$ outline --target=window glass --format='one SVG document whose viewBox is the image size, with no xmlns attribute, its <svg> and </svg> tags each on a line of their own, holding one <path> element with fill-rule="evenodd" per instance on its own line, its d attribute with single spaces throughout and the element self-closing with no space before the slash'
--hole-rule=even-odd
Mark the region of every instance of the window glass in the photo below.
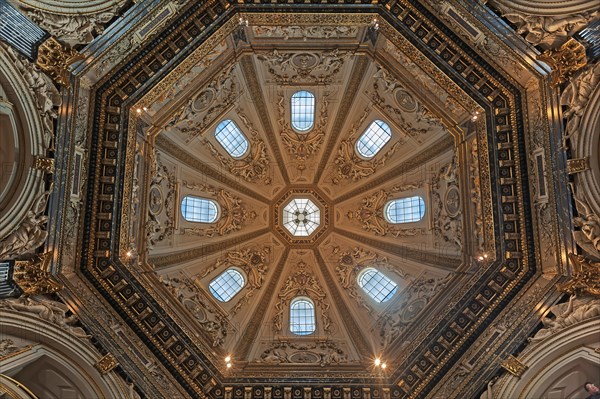
<svg viewBox="0 0 600 399">
<path fill-rule="evenodd" d="M 315 97 L 311 92 L 305 91 L 298 91 L 291 96 L 291 124 L 294 129 L 300 132 L 305 132 L 311 129 L 314 124 L 315 102 Z"/>
<path fill-rule="evenodd" d="M 229 268 L 209 283 L 209 289 L 212 295 L 218 300 L 222 302 L 227 302 L 241 290 L 245 284 L 244 276 L 237 269 Z"/>
<path fill-rule="evenodd" d="M 223 120 L 217 127 L 215 133 L 215 138 L 232 157 L 237 158 L 242 157 L 247 152 L 249 145 L 248 141 L 235 123 L 231 120 Z"/>
<path fill-rule="evenodd" d="M 423 218 L 425 210 L 425 206 L 423 198 L 419 196 L 410 197 L 392 200 L 385 205 L 384 212 L 385 216 L 388 222 L 396 224 L 401 223 L 406 223 L 419 221 Z"/>
<path fill-rule="evenodd" d="M 298 297 L 291 301 L 290 308 L 290 331 L 297 335 L 307 335 L 312 333 L 316 330 L 314 305 L 308 298 Z"/>
<path fill-rule="evenodd" d="M 395 283 L 382 273 L 373 268 L 367 268 L 359 275 L 358 282 L 360 287 L 372 298 L 379 303 L 389 300 L 397 291 L 397 284 Z"/>
<path fill-rule="evenodd" d="M 182 201 L 181 208 L 182 215 L 186 221 L 205 223 L 212 223 L 216 221 L 218 216 L 218 208 L 216 202 L 212 200 L 191 196 L 185 196 Z"/>
<path fill-rule="evenodd" d="M 374 120 L 356 142 L 356 148 L 359 154 L 365 158 L 371 158 L 375 156 L 391 138 L 391 129 L 386 123 L 380 120 Z"/>
</svg>

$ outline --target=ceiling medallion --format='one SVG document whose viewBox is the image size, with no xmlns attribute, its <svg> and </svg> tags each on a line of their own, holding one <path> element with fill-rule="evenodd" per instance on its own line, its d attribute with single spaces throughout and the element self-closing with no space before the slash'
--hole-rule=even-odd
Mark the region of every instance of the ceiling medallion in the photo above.
<svg viewBox="0 0 600 399">
<path fill-rule="evenodd" d="M 278 200 L 274 207 L 274 223 L 277 231 L 292 244 L 313 244 L 317 239 L 321 237 L 328 227 L 328 208 L 324 199 L 312 189 L 291 189 Z"/>
</svg>

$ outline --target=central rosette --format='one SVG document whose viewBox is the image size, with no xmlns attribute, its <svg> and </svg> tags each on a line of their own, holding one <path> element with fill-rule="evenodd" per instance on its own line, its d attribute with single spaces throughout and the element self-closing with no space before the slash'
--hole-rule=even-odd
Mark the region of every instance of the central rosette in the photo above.
<svg viewBox="0 0 600 399">
<path fill-rule="evenodd" d="M 320 210 L 309 198 L 292 198 L 283 209 L 282 220 L 284 226 L 293 236 L 303 237 L 308 236 L 316 230 L 320 224 Z"/>
</svg>

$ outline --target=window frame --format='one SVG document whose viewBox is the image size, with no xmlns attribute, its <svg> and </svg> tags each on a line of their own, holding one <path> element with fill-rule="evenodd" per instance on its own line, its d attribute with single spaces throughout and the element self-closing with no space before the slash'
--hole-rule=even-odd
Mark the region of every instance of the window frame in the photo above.
<svg viewBox="0 0 600 399">
<path fill-rule="evenodd" d="M 224 149 L 226 153 L 234 159 L 241 159 L 245 157 L 249 152 L 250 148 L 250 143 L 248 139 L 244 133 L 239 127 L 237 123 L 232 119 L 224 119 L 219 122 L 215 128 L 213 136 L 220 146 Z M 234 130 L 242 137 L 246 144 L 245 149 L 240 155 L 234 155 L 228 148 L 221 140 L 218 136 L 232 123 Z M 232 134 L 230 130 L 227 130 L 224 134 L 228 135 Z M 236 149 L 240 146 L 236 146 L 235 149 Z"/>
<path fill-rule="evenodd" d="M 290 302 L 289 309 L 289 330 L 292 334 L 300 336 L 307 336 L 316 333 L 317 329 L 316 311 L 316 307 L 312 299 L 308 297 L 304 296 L 298 296 L 293 298 Z M 299 326 L 303 326 L 307 324 L 297 323 L 293 324 L 293 320 L 296 318 L 301 318 L 305 316 L 300 316 L 294 317 L 292 312 L 294 311 L 293 306 L 300 302 L 305 302 L 310 304 L 312 308 L 312 331 L 302 330 L 298 332 L 293 331 L 293 325 L 298 324 Z"/>
<path fill-rule="evenodd" d="M 209 281 L 208 288 L 211 295 L 218 301 L 223 303 L 227 303 L 243 290 L 247 283 L 247 277 L 245 273 L 240 269 L 236 267 L 230 267 L 225 270 Z M 224 278 L 234 278 L 229 276 L 229 272 L 230 273 L 237 273 L 242 279 L 242 283 L 237 290 L 233 293 L 227 292 L 226 288 L 224 288 L 224 284 L 223 285 L 220 281 L 218 289 L 222 289 L 228 296 L 228 298 L 224 300 L 223 295 L 216 292 L 217 289 L 213 288 L 213 284 L 219 279 Z M 227 273 L 228 275 L 227 277 L 222 277 Z M 230 286 L 227 288 L 231 288 L 231 284 Z M 228 283 L 227 280 L 225 283 Z"/>
<path fill-rule="evenodd" d="M 314 93 L 307 90 L 303 89 L 295 92 L 290 98 L 290 125 L 294 131 L 301 134 L 305 134 L 309 132 L 313 129 L 315 125 L 316 113 L 316 97 Z M 307 128 L 303 129 L 296 126 L 296 122 L 294 120 L 294 109 L 296 106 L 301 107 L 306 105 L 294 105 L 294 96 L 301 93 L 308 93 L 312 98 L 312 120 L 310 124 Z M 309 97 L 299 97 L 299 99 L 304 99 Z"/>
<path fill-rule="evenodd" d="M 384 218 L 388 223 L 393 224 L 399 224 L 416 223 L 422 221 L 427 211 L 427 207 L 425 203 L 425 199 L 420 195 L 414 195 L 406 197 L 392 199 L 385 203 L 383 210 L 383 214 Z M 416 198 L 419 202 L 418 209 L 419 218 L 414 220 L 398 221 L 393 221 L 388 215 L 390 207 L 394 204 L 400 201 L 411 201 Z M 414 216 L 415 211 L 411 209 L 415 206 L 411 203 L 408 207 L 410 208 L 408 212 L 404 212 L 402 216 L 409 214 Z M 396 212 L 396 216 L 398 216 L 398 212 Z M 422 212 L 421 209 L 421 204 L 422 206 Z"/>
<path fill-rule="evenodd" d="M 398 284 L 384 273 L 377 269 L 373 267 L 365 267 L 357 276 L 357 283 L 358 285 L 368 297 L 377 303 L 382 304 L 389 301 L 395 296 L 398 291 Z M 371 277 L 368 282 L 362 283 L 365 274 L 373 272 L 377 275 L 383 276 L 374 284 L 379 284 L 382 279 L 388 280 L 382 288 L 378 288 L 374 286 L 370 289 L 365 288 L 366 285 L 369 284 L 374 277 Z M 385 294 L 381 300 L 377 299 L 377 296 L 382 293 L 383 289 L 387 288 L 390 282 L 392 284 L 395 286 Z M 377 289 L 377 293 L 373 294 L 373 290 Z"/>
<path fill-rule="evenodd" d="M 186 194 L 180 202 L 180 212 L 183 218 L 187 222 L 192 223 L 196 223 L 211 224 L 216 223 L 219 219 L 221 215 L 221 210 L 218 202 L 212 199 L 197 196 L 190 194 Z M 214 219 L 210 221 L 195 220 L 191 220 L 186 217 L 188 205 L 184 206 L 184 202 L 188 197 L 192 199 L 201 201 L 205 201 L 214 205 L 216 209 L 216 211 Z"/>
<path fill-rule="evenodd" d="M 393 136 L 392 130 L 390 124 L 381 119 L 374 119 L 366 128 L 356 141 L 355 146 L 355 151 L 358 156 L 363 159 L 368 160 L 373 159 L 376 155 L 380 153 L 383 148 L 390 142 Z M 362 153 L 359 146 L 364 136 L 372 130 L 371 126 L 376 125 L 382 130 L 389 134 L 388 139 L 371 155 L 366 155 Z M 387 130 L 382 127 L 378 122 L 384 124 L 387 128 Z"/>
</svg>

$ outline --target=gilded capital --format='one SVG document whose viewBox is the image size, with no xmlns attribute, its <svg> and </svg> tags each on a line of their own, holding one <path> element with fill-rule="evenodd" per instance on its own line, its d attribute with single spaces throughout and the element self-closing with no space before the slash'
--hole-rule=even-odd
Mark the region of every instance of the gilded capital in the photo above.
<svg viewBox="0 0 600 399">
<path fill-rule="evenodd" d="M 55 280 L 49 271 L 49 264 L 52 258 L 52 253 L 49 252 L 24 261 L 16 261 L 13 275 L 13 279 L 26 296 L 53 293 L 60 290 L 64 287 Z"/>
<path fill-rule="evenodd" d="M 38 54 L 36 64 L 45 72 L 57 83 L 68 88 L 70 86 L 69 79 L 69 73 L 68 68 L 71 64 L 84 58 L 84 56 L 72 49 L 68 49 L 62 45 L 59 41 L 52 37 L 42 43 L 38 50 Z"/>
<path fill-rule="evenodd" d="M 537 58 L 551 66 L 553 71 L 552 82 L 552 86 L 558 86 L 569 80 L 569 79 L 575 72 L 584 67 L 587 63 L 585 47 L 575 39 L 571 38 L 565 43 L 557 49 L 546 51 Z"/>
</svg>

